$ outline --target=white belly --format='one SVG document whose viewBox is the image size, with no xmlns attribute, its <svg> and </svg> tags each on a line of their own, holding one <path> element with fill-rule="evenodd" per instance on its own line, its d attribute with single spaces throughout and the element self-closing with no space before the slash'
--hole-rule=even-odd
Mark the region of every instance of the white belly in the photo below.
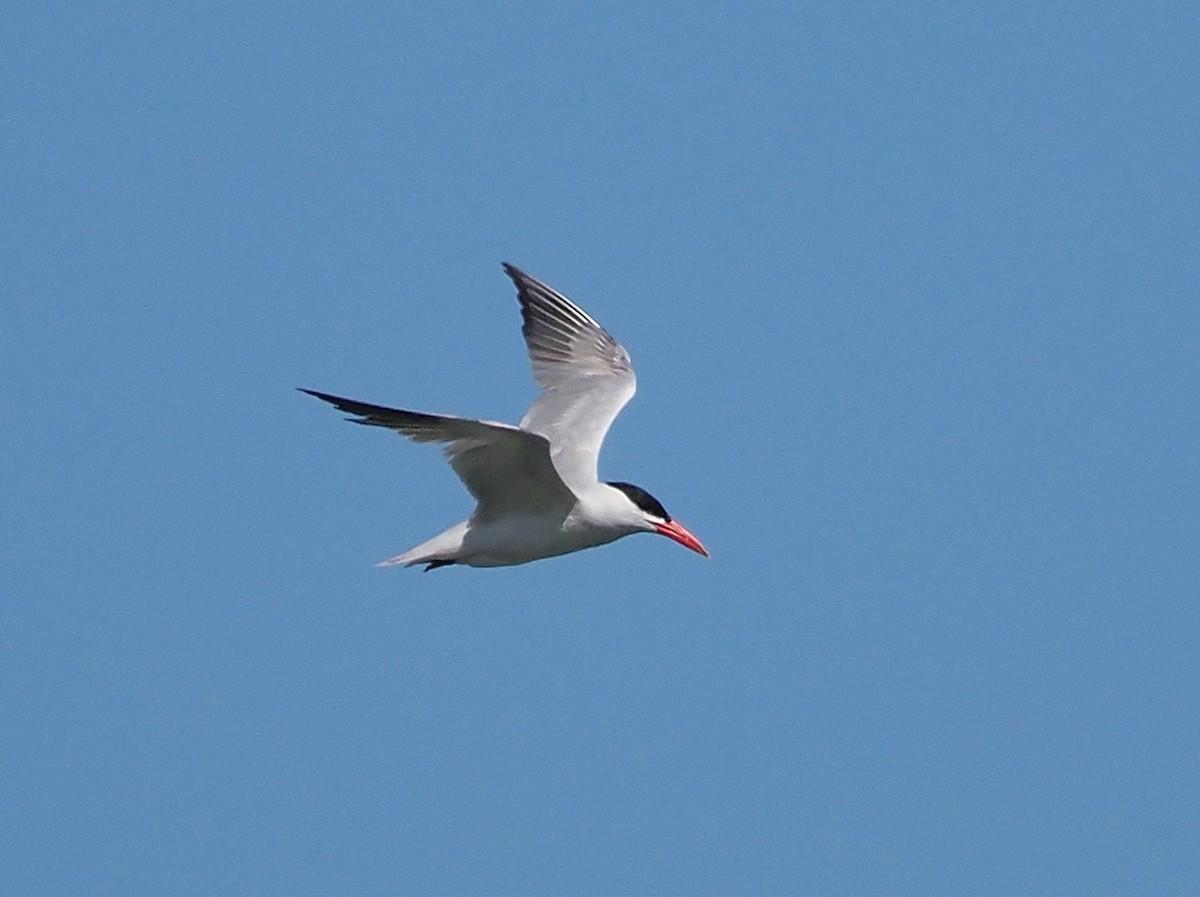
<svg viewBox="0 0 1200 897">
<path fill-rule="evenodd" d="M 484 567 L 516 565 L 543 558 L 556 556 L 612 542 L 626 533 L 607 529 L 601 530 L 570 517 L 562 521 L 553 521 L 541 517 L 531 518 L 519 517 L 470 527 L 463 540 L 458 562 L 469 566 Z"/>
</svg>

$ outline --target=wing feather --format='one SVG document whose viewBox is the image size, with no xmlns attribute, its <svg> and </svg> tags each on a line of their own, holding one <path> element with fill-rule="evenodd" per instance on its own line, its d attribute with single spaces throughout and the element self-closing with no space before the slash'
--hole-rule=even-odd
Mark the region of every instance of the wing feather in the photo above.
<svg viewBox="0 0 1200 897">
<path fill-rule="evenodd" d="M 484 519 L 499 516 L 567 509 L 575 503 L 575 496 L 560 477 L 551 459 L 549 442 L 544 436 L 504 423 L 422 413 L 376 405 L 302 388 L 304 392 L 330 404 L 349 415 L 352 422 L 391 429 L 419 443 L 441 443 L 451 466 L 478 503 L 477 518 Z"/>
<path fill-rule="evenodd" d="M 628 353 L 600 324 L 567 297 L 511 265 L 505 264 L 504 269 L 516 285 L 523 318 L 523 331 L 535 379 L 543 391 L 522 420 L 521 428 L 544 436 L 549 442 L 550 456 L 563 481 L 576 490 L 596 483 L 599 451 L 612 422 L 636 391 L 636 380 Z"/>
</svg>

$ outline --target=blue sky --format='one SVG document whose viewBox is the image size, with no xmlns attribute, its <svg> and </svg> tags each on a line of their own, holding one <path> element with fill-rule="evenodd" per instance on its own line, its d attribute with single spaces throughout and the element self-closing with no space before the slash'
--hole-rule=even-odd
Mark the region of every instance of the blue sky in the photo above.
<svg viewBox="0 0 1200 897">
<path fill-rule="evenodd" d="M 1199 635 L 1200 139 L 1194 3 L 674 5 L 348 4 L 323 9 L 281 4 L 28 4 L 9 14 L 0 47 L 3 331 L 0 466 L 1 865 L 11 894 L 695 894 L 952 895 L 1192 893 L 1200 886 Z M 630 349 L 642 389 L 610 433 L 601 475 L 646 486 L 712 550 L 710 561 L 651 536 L 513 569 L 375 570 L 372 566 L 464 517 L 472 503 L 435 450 L 346 424 L 296 385 L 412 408 L 517 421 L 534 394 L 505 259 L 574 297 Z"/>
</svg>

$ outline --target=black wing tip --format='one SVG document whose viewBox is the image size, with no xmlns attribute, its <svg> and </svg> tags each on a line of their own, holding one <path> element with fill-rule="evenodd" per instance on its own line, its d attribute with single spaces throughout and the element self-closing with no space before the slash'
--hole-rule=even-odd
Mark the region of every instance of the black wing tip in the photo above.
<svg viewBox="0 0 1200 897">
<path fill-rule="evenodd" d="M 502 266 L 505 272 L 513 282 L 517 289 L 519 297 L 527 297 L 530 290 L 535 289 L 540 286 L 544 286 L 540 281 L 526 273 L 521 269 L 507 262 L 502 262 Z"/>
<path fill-rule="evenodd" d="M 336 406 L 338 403 L 346 400 L 341 397 L 315 390 L 303 387 L 296 387 L 297 390 L 301 392 Z"/>
<path fill-rule="evenodd" d="M 363 403 L 350 399 L 302 387 L 297 387 L 297 390 L 321 400 L 349 413 L 359 413 L 351 410 L 348 405 L 362 405 Z"/>
<path fill-rule="evenodd" d="M 371 417 L 373 412 L 387 411 L 392 409 L 386 409 L 381 406 L 375 406 L 355 400 L 301 387 L 296 387 L 300 391 L 319 399 L 333 406 L 344 413 L 355 416 L 346 418 L 347 421 L 360 424 L 373 424 Z"/>
<path fill-rule="evenodd" d="M 501 263 L 505 271 L 512 280 L 517 290 L 517 296 L 526 325 L 528 327 L 537 307 L 550 312 L 556 311 L 560 314 L 564 306 L 574 309 L 586 317 L 586 313 L 565 296 L 550 286 L 507 262 Z"/>
<path fill-rule="evenodd" d="M 502 262 L 502 266 L 505 272 L 511 279 L 516 287 L 522 318 L 522 333 L 528 338 L 533 325 L 532 318 L 534 313 L 532 307 L 540 298 L 541 292 L 547 289 L 542 283 L 515 266 L 507 262 Z"/>
</svg>

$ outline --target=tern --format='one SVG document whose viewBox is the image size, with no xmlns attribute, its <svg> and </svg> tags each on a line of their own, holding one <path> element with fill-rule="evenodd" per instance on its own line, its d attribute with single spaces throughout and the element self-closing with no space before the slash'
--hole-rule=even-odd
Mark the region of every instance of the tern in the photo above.
<svg viewBox="0 0 1200 897">
<path fill-rule="evenodd" d="M 535 377 L 542 391 L 519 425 L 389 408 L 304 388 L 300 389 L 348 414 L 351 422 L 394 430 L 416 442 L 441 443 L 451 466 L 478 504 L 468 519 L 408 551 L 378 565 L 425 565 L 425 571 L 454 564 L 478 567 L 510 566 L 599 546 L 638 532 L 659 533 L 706 557 L 708 552 L 698 539 L 669 515 L 661 503 L 644 489 L 626 482 L 601 482 L 598 478 L 598 454 L 611 423 L 635 393 L 636 381 L 629 354 L 600 324 L 567 297 L 506 262 L 503 267 L 516 286 L 523 320 L 522 330 Z"/>
</svg>

